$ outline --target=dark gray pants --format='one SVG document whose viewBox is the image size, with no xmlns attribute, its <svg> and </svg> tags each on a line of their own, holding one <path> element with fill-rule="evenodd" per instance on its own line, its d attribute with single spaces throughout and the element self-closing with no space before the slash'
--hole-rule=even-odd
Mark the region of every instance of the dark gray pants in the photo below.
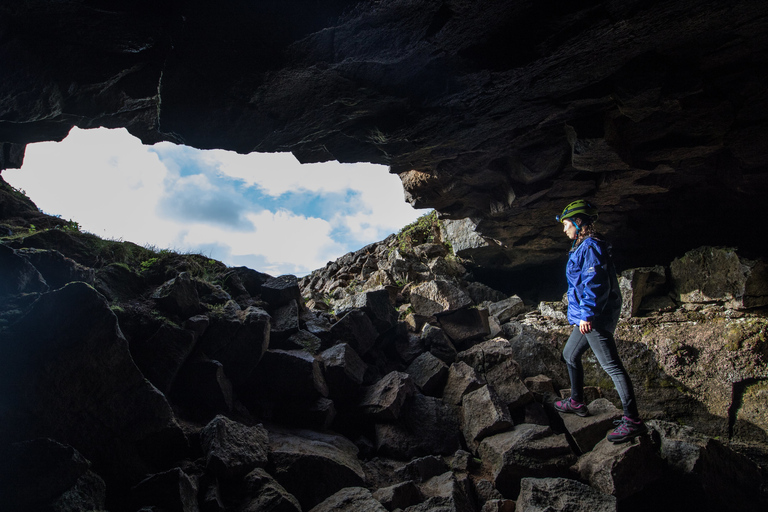
<svg viewBox="0 0 768 512">
<path fill-rule="evenodd" d="M 563 357 L 566 363 L 571 382 L 571 399 L 580 402 L 584 402 L 584 375 L 582 363 L 582 357 L 587 348 L 591 348 L 600 364 L 612 379 L 621 400 L 625 416 L 634 419 L 639 418 L 635 396 L 631 381 L 619 357 L 612 331 L 596 328 L 587 334 L 580 334 L 579 326 L 575 326 L 563 350 Z"/>
</svg>

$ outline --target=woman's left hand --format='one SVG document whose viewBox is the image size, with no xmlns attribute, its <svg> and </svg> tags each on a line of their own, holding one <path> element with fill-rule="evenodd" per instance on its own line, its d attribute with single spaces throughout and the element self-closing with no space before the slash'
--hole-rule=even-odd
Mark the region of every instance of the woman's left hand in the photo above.
<svg viewBox="0 0 768 512">
<path fill-rule="evenodd" d="M 592 330 L 592 322 L 588 321 L 581 320 L 579 326 L 579 330 L 581 334 L 586 334 L 591 332 Z"/>
</svg>

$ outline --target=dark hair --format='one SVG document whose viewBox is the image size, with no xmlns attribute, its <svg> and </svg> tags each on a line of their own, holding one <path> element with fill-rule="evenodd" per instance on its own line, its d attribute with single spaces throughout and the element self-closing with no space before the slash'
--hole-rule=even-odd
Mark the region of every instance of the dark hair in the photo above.
<svg viewBox="0 0 768 512">
<path fill-rule="evenodd" d="M 577 246 L 585 239 L 591 236 L 597 238 L 603 238 L 597 232 L 593 218 L 582 214 L 577 214 L 571 217 L 572 221 L 579 220 L 581 221 L 577 234 L 576 245 Z"/>
</svg>

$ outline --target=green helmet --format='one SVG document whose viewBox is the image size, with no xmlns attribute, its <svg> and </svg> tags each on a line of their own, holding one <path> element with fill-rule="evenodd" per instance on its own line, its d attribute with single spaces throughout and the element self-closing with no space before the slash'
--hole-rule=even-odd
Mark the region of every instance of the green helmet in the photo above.
<svg viewBox="0 0 768 512">
<path fill-rule="evenodd" d="M 556 220 L 561 223 L 565 220 L 579 214 L 589 218 L 594 222 L 598 217 L 598 210 L 593 204 L 585 200 L 581 199 L 572 202 L 568 204 L 560 215 L 556 216 Z"/>
</svg>

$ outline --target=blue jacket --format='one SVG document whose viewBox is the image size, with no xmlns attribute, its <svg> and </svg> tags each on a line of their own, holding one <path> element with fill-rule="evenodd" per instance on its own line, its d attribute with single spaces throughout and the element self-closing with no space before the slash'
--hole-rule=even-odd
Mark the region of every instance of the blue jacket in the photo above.
<svg viewBox="0 0 768 512">
<path fill-rule="evenodd" d="M 568 283 L 568 322 L 573 325 L 579 325 L 581 320 L 592 322 L 595 327 L 613 331 L 618 323 L 622 301 L 615 269 L 610 254 L 611 247 L 609 243 L 589 236 L 575 249 L 571 253 L 566 268 L 566 275 Z"/>
</svg>

